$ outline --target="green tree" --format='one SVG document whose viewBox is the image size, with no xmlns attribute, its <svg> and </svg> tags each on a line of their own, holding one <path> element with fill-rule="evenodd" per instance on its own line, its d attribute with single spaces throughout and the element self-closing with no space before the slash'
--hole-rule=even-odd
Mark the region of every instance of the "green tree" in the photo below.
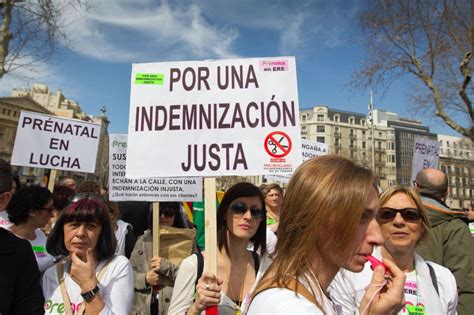
<svg viewBox="0 0 474 315">
<path fill-rule="evenodd" d="M 61 47 L 67 46 L 69 43 L 68 37 L 64 31 L 64 27 L 69 23 L 72 23 L 71 18 L 67 16 L 66 12 L 72 12 L 69 10 L 88 9 L 87 2 L 82 0 L 0 0 L 0 12 L 2 19 L 0 33 L 0 80 L 6 74 L 20 68 L 32 68 L 39 62 L 44 62 L 50 59 L 57 51 Z"/>
<path fill-rule="evenodd" d="M 367 52 L 367 58 L 360 69 L 354 73 L 352 84 L 357 87 L 364 87 L 382 85 L 388 86 L 395 80 L 411 77 L 409 94 L 416 108 L 427 109 L 441 118 L 452 129 L 474 141 L 474 113 L 472 104 L 473 88 L 471 80 L 472 68 L 472 56 L 474 45 L 474 0 L 369 0 L 365 9 L 360 16 L 364 45 Z"/>
</svg>

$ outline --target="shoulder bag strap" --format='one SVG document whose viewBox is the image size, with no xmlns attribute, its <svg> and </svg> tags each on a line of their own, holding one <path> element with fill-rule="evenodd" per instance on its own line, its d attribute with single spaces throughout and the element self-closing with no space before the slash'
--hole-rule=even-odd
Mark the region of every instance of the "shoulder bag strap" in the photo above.
<svg viewBox="0 0 474 315">
<path fill-rule="evenodd" d="M 254 261 L 255 275 L 256 276 L 257 276 L 260 264 L 259 257 L 257 253 L 253 251 L 251 253 Z"/>
<path fill-rule="evenodd" d="M 60 262 L 56 264 L 56 270 L 60 289 L 65 311 L 67 315 L 72 315 L 73 313 L 71 307 L 71 303 L 65 286 L 64 275 L 64 267 L 63 262 Z"/>
<path fill-rule="evenodd" d="M 436 274 L 433 267 L 427 262 L 426 261 L 427 266 L 428 266 L 432 282 L 433 285 L 438 295 L 439 295 L 439 289 L 438 287 Z"/>
</svg>

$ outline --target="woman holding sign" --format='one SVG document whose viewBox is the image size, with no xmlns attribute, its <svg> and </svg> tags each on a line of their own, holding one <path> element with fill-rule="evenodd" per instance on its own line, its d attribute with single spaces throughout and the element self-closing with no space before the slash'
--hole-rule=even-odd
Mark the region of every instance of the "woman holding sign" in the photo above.
<svg viewBox="0 0 474 315">
<path fill-rule="evenodd" d="M 152 249 L 153 236 L 152 231 L 153 226 L 152 215 L 150 215 L 151 226 L 138 239 L 133 250 L 130 260 L 134 274 L 134 296 L 131 314 L 136 315 L 165 315 L 169 313 L 168 309 L 178 268 L 178 263 L 184 258 L 192 254 L 193 248 L 197 252 L 195 244 L 195 231 L 188 228 L 180 212 L 180 204 L 177 202 L 159 202 L 159 223 L 160 229 L 164 230 L 160 242 L 160 248 L 172 248 L 173 261 L 164 257 L 153 256 Z"/>
<path fill-rule="evenodd" d="M 47 251 L 56 256 L 63 255 L 67 258 L 47 270 L 44 275 L 42 284 L 45 301 L 45 313 L 85 314 L 129 314 L 133 295 L 133 273 L 129 261 L 123 255 L 114 255 L 116 242 L 112 229 L 108 210 L 101 197 L 97 195 L 83 193 L 73 196 L 71 204 L 64 209 L 57 221 L 47 241 Z"/>
<path fill-rule="evenodd" d="M 383 241 L 379 226 L 375 218 L 380 206 L 372 172 L 368 169 L 356 165 L 348 159 L 333 155 L 327 155 L 308 160 L 299 167 L 291 178 L 284 197 L 278 232 L 278 239 L 273 261 L 260 282 L 249 308 L 248 314 L 338 314 L 334 304 L 327 295 L 328 286 L 341 268 L 357 272 L 362 271 L 367 260 L 366 256 L 371 254 L 374 246 L 380 245 Z M 383 260 L 392 276 L 385 278 L 382 266 L 375 268 L 370 285 L 365 292 L 359 310 L 363 314 L 391 314 L 401 309 L 403 297 L 404 274 L 393 262 Z"/>
<path fill-rule="evenodd" d="M 46 250 L 46 236 L 42 230 L 48 223 L 51 217 L 52 212 L 54 209 L 52 195 L 50 191 L 46 188 L 35 185 L 26 187 L 16 192 L 9 203 L 7 211 L 9 216 L 9 220 L 14 224 L 9 228 L 14 234 L 30 242 L 37 261 L 40 272 L 42 273 L 53 264 L 54 259 Z"/>
<path fill-rule="evenodd" d="M 245 311 L 249 294 L 256 283 L 257 273 L 261 264 L 257 251 L 265 255 L 265 237 L 266 233 L 265 210 L 265 204 L 263 196 L 259 188 L 249 183 L 238 183 L 227 190 L 217 210 L 218 271 L 217 275 L 207 272 L 202 272 L 203 261 L 201 255 L 193 255 L 183 260 L 180 266 L 176 280 L 170 307 L 169 314 L 201 314 L 209 306 L 218 305 L 218 315 L 239 314 Z M 253 251 L 246 250 L 249 242 L 254 242 Z"/>
</svg>

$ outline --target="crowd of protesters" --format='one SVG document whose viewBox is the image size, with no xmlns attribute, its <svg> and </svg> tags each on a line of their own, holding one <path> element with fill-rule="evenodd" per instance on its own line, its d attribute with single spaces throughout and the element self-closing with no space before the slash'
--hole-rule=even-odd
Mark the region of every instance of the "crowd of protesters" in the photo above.
<svg viewBox="0 0 474 315">
<path fill-rule="evenodd" d="M 373 172 L 343 157 L 328 155 L 308 160 L 296 170 L 285 189 L 273 182 L 260 187 L 244 182 L 233 185 L 225 193 L 217 209 L 217 274 L 204 270 L 206 255 L 196 244 L 197 229 L 187 218 L 179 202 L 160 202 L 159 214 L 160 240 L 159 255 L 153 254 L 153 217 L 148 202 L 112 202 L 108 200 L 107 189 L 92 180 L 79 183 L 72 177 L 62 177 L 51 193 L 47 188 L 33 185 L 23 187 L 18 176 L 13 176 L 10 164 L 0 159 L 0 314 L 204 314 L 209 307 L 216 307 L 220 314 L 474 314 L 474 240 L 468 222 L 474 220 L 474 208 L 464 212 L 451 210 L 446 204 L 448 182 L 445 174 L 435 169 L 425 169 L 418 174 L 413 187 L 393 186 L 382 192 L 378 189 Z"/>
</svg>

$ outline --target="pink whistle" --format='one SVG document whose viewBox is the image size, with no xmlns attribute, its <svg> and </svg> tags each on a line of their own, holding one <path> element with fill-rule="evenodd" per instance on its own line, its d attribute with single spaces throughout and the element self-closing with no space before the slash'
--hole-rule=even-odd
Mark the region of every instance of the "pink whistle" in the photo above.
<svg viewBox="0 0 474 315">
<path fill-rule="evenodd" d="M 369 261 L 371 265 L 371 269 L 374 270 L 375 268 L 376 267 L 380 265 L 381 266 L 384 268 L 385 273 L 387 273 L 387 269 L 383 262 L 379 260 L 371 255 L 367 255 L 366 257 L 368 261 Z"/>
</svg>

